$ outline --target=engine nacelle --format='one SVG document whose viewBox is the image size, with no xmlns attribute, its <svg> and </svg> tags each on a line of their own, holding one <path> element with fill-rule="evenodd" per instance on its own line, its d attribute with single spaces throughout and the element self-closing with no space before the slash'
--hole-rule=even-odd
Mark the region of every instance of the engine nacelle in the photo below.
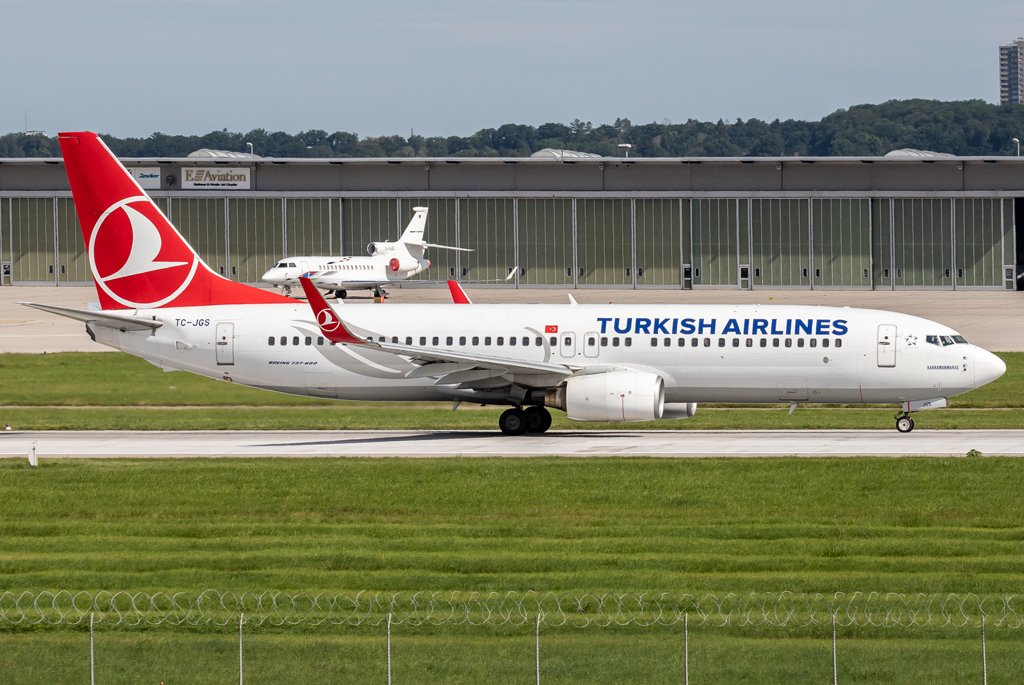
<svg viewBox="0 0 1024 685">
<path fill-rule="evenodd" d="M 391 258 L 388 263 L 388 270 L 394 273 L 420 272 L 423 268 L 419 261 L 408 255 L 399 255 Z"/>
<path fill-rule="evenodd" d="M 380 243 L 376 242 L 372 242 L 367 245 L 367 253 L 371 256 L 379 254 L 385 254 L 391 250 L 392 244 L 388 240 Z"/>
<path fill-rule="evenodd" d="M 565 410 L 570 419 L 581 421 L 649 421 L 662 418 L 664 410 L 664 381 L 659 375 L 647 372 L 614 371 L 569 378 L 564 387 L 546 392 L 545 405 Z"/>
<path fill-rule="evenodd" d="M 666 403 L 664 407 L 662 418 L 667 419 L 674 419 L 691 418 L 696 414 L 697 408 L 697 403 L 689 402 L 691 403 Z"/>
</svg>

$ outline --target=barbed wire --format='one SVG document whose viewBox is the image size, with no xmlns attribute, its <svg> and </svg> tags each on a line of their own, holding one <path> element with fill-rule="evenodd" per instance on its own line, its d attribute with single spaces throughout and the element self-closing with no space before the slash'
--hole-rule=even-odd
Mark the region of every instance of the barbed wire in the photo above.
<svg viewBox="0 0 1024 685">
<path fill-rule="evenodd" d="M 588 593 L 573 595 L 544 592 L 361 592 L 350 594 L 296 594 L 274 591 L 236 593 L 209 589 L 199 593 L 50 591 L 0 592 L 0 624 L 19 625 L 79 626 L 94 621 L 96 625 L 123 626 L 235 626 L 243 615 L 245 625 L 274 627 L 339 625 L 374 626 L 390 621 L 392 625 L 425 626 L 532 626 L 537 620 L 545 627 L 673 626 L 688 621 L 691 626 L 800 628 L 833 624 L 842 627 L 977 627 L 983 620 L 990 627 L 1022 628 L 1024 617 L 1017 595 L 946 594 L 861 592 L 815 593 L 642 593 L 636 594 Z"/>
</svg>

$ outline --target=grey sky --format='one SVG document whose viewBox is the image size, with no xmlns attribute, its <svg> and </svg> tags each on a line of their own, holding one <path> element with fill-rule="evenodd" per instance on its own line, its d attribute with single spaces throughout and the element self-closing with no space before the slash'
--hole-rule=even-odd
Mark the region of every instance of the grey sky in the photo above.
<svg viewBox="0 0 1024 685">
<path fill-rule="evenodd" d="M 650 0 L 381 0 L 355 3 L 335 0 L 0 0 L 0 134 L 29 127 L 48 131 L 90 129 L 122 136 L 146 136 L 153 132 L 197 134 L 216 130 L 344 130 L 367 136 L 394 134 L 464 135 L 506 123 L 538 124 L 583 119 L 600 125 L 624 116 L 636 123 L 667 120 L 816 119 L 850 105 L 913 98 L 998 101 L 998 46 L 1024 34 L 1024 6 L 1017 0 L 859 0 L 688 1 Z"/>
</svg>

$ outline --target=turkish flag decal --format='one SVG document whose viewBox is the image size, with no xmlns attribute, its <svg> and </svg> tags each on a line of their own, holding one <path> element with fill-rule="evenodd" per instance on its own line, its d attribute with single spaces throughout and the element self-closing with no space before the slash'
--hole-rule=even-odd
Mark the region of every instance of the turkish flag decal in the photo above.
<svg viewBox="0 0 1024 685">
<path fill-rule="evenodd" d="M 558 325 L 546 325 L 545 328 L 545 333 L 558 333 L 558 329 L 559 329 Z"/>
</svg>

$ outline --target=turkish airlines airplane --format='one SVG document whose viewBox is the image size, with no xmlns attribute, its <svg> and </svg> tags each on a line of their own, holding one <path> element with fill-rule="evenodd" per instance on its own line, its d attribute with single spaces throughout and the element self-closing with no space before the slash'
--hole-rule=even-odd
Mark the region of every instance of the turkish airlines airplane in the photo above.
<svg viewBox="0 0 1024 685">
<path fill-rule="evenodd" d="M 227 280 L 211 271 L 94 133 L 61 133 L 59 139 L 99 298 L 98 311 L 34 304 L 30 306 L 83 321 L 93 340 L 140 357 L 162 367 L 291 394 L 361 400 L 444 400 L 509 406 L 498 422 L 504 434 L 541 433 L 550 428 L 552 407 L 579 421 L 642 421 L 693 416 L 699 402 L 768 403 L 890 403 L 900 406 L 895 425 L 903 433 L 913 429 L 912 411 L 945 407 L 948 399 L 1000 378 L 1005 363 L 940 323 L 887 311 L 812 306 L 586 305 L 472 304 L 460 289 L 451 289 L 455 304 L 330 307 L 310 279 L 301 279 L 309 303 Z"/>
<path fill-rule="evenodd" d="M 397 242 L 372 242 L 367 245 L 368 256 L 301 256 L 284 258 L 262 276 L 262 281 L 283 287 L 285 294 L 290 294 L 291 287 L 297 285 L 299 276 L 306 276 L 319 288 L 335 292 L 338 298 L 345 298 L 349 289 L 372 289 L 376 297 L 384 296 L 383 286 L 399 281 L 408 279 L 430 267 L 431 263 L 425 256 L 426 248 L 432 248 L 462 251 L 473 251 L 469 249 L 426 243 L 423 238 L 428 212 L 427 207 L 413 207 L 414 215 Z"/>
</svg>

